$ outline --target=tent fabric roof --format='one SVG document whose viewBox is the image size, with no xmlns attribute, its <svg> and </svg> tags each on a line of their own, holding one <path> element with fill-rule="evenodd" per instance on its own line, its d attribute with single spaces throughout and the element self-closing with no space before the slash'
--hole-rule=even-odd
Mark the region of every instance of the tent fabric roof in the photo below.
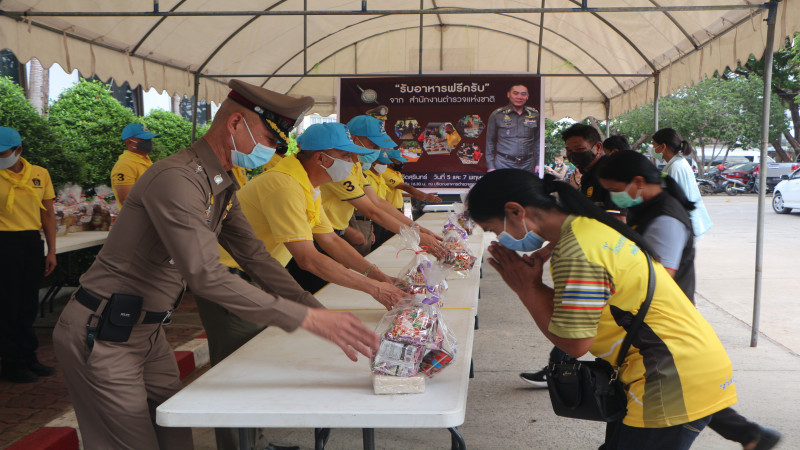
<svg viewBox="0 0 800 450">
<path fill-rule="evenodd" d="M 282 93 L 313 96 L 317 101 L 314 111 L 324 114 L 336 112 L 337 76 L 528 73 L 545 75 L 545 114 L 550 117 L 613 117 L 654 100 L 654 73 L 660 72 L 660 96 L 763 52 L 767 41 L 766 10 L 758 7 L 721 10 L 654 10 L 660 8 L 700 6 L 690 0 L 589 0 L 587 5 L 597 11 L 572 11 L 582 6 L 578 0 L 401 0 L 368 2 L 368 14 L 360 13 L 363 3 L 357 0 L 159 0 L 160 15 L 151 14 L 154 4 L 147 1 L 121 2 L 94 0 L 0 0 L 0 48 L 10 48 L 22 62 L 35 57 L 48 67 L 57 61 L 63 68 L 165 91 L 193 95 L 195 74 L 199 72 L 199 97 L 218 102 L 227 96 L 227 79 L 249 75 L 246 80 Z M 800 30 L 800 0 L 782 0 L 778 6 L 775 48 L 782 46 L 785 38 Z M 702 6 L 763 5 L 749 0 L 703 0 Z M 87 13 L 83 15 L 42 15 L 48 13 Z M 259 14 L 240 15 L 242 11 Z"/>
</svg>

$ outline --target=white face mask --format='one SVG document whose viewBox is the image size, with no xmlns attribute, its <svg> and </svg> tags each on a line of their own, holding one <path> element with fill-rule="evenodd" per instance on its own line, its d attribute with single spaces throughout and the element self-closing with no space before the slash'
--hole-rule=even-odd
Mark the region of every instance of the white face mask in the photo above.
<svg viewBox="0 0 800 450">
<path fill-rule="evenodd" d="M 344 181 L 350 174 L 352 170 L 353 163 L 333 157 L 325 153 L 322 154 L 333 160 L 333 164 L 329 167 L 323 167 L 327 172 L 333 182 L 337 182 Z"/>
<path fill-rule="evenodd" d="M 9 156 L 5 157 L 0 157 L 0 170 L 7 169 L 15 165 L 18 161 L 20 157 L 21 153 L 14 149 Z"/>
<path fill-rule="evenodd" d="M 388 166 L 385 164 L 374 163 L 373 168 L 377 173 L 382 174 L 386 170 Z"/>
</svg>

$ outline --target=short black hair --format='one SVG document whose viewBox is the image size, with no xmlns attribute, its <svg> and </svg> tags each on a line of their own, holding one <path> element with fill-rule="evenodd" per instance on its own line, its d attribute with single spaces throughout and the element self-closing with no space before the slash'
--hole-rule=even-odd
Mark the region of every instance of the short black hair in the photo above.
<svg viewBox="0 0 800 450">
<path fill-rule="evenodd" d="M 609 149 L 613 150 L 626 151 L 631 150 L 628 139 L 625 135 L 613 135 L 603 141 L 603 145 L 604 149 Z"/>
<path fill-rule="evenodd" d="M 601 141 L 601 138 L 599 133 L 594 127 L 579 123 L 575 123 L 561 133 L 561 137 L 566 142 L 569 138 L 576 137 L 581 137 L 587 141 L 592 146 Z"/>
<path fill-rule="evenodd" d="M 525 87 L 526 91 L 530 94 L 530 90 L 526 84 L 522 83 L 515 83 L 508 86 L 507 92 L 511 92 L 514 86 L 520 86 Z"/>
</svg>

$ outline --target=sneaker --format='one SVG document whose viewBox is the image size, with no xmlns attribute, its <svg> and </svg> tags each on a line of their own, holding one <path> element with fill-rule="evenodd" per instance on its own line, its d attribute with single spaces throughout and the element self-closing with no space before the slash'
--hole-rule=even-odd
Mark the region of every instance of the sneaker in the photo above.
<svg viewBox="0 0 800 450">
<path fill-rule="evenodd" d="M 758 441 L 753 450 L 766 450 L 771 449 L 778 444 L 781 438 L 781 434 L 776 430 L 769 428 L 764 427 L 760 427 L 761 433 Z"/>
<path fill-rule="evenodd" d="M 37 361 L 37 362 L 28 365 L 28 369 L 35 374 L 40 377 L 44 377 L 51 376 L 56 372 L 54 367 L 43 365 Z"/>
<path fill-rule="evenodd" d="M 534 387 L 539 388 L 547 388 L 546 373 L 546 368 L 534 373 L 528 373 L 526 372 L 520 373 L 520 378 Z"/>
</svg>

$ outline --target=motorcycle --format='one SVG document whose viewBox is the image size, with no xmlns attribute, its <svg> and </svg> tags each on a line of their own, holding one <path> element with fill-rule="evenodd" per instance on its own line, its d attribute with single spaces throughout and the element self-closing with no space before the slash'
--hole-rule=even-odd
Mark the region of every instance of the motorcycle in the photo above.
<svg viewBox="0 0 800 450">
<path fill-rule="evenodd" d="M 724 192 L 728 179 L 718 173 L 716 173 L 705 178 L 700 178 L 696 180 L 698 188 L 702 196 L 703 195 L 712 195 L 718 193 Z"/>
<path fill-rule="evenodd" d="M 734 196 L 740 193 L 758 193 L 758 176 L 752 176 L 746 183 L 736 179 L 726 178 L 724 189 L 727 195 Z"/>
</svg>

